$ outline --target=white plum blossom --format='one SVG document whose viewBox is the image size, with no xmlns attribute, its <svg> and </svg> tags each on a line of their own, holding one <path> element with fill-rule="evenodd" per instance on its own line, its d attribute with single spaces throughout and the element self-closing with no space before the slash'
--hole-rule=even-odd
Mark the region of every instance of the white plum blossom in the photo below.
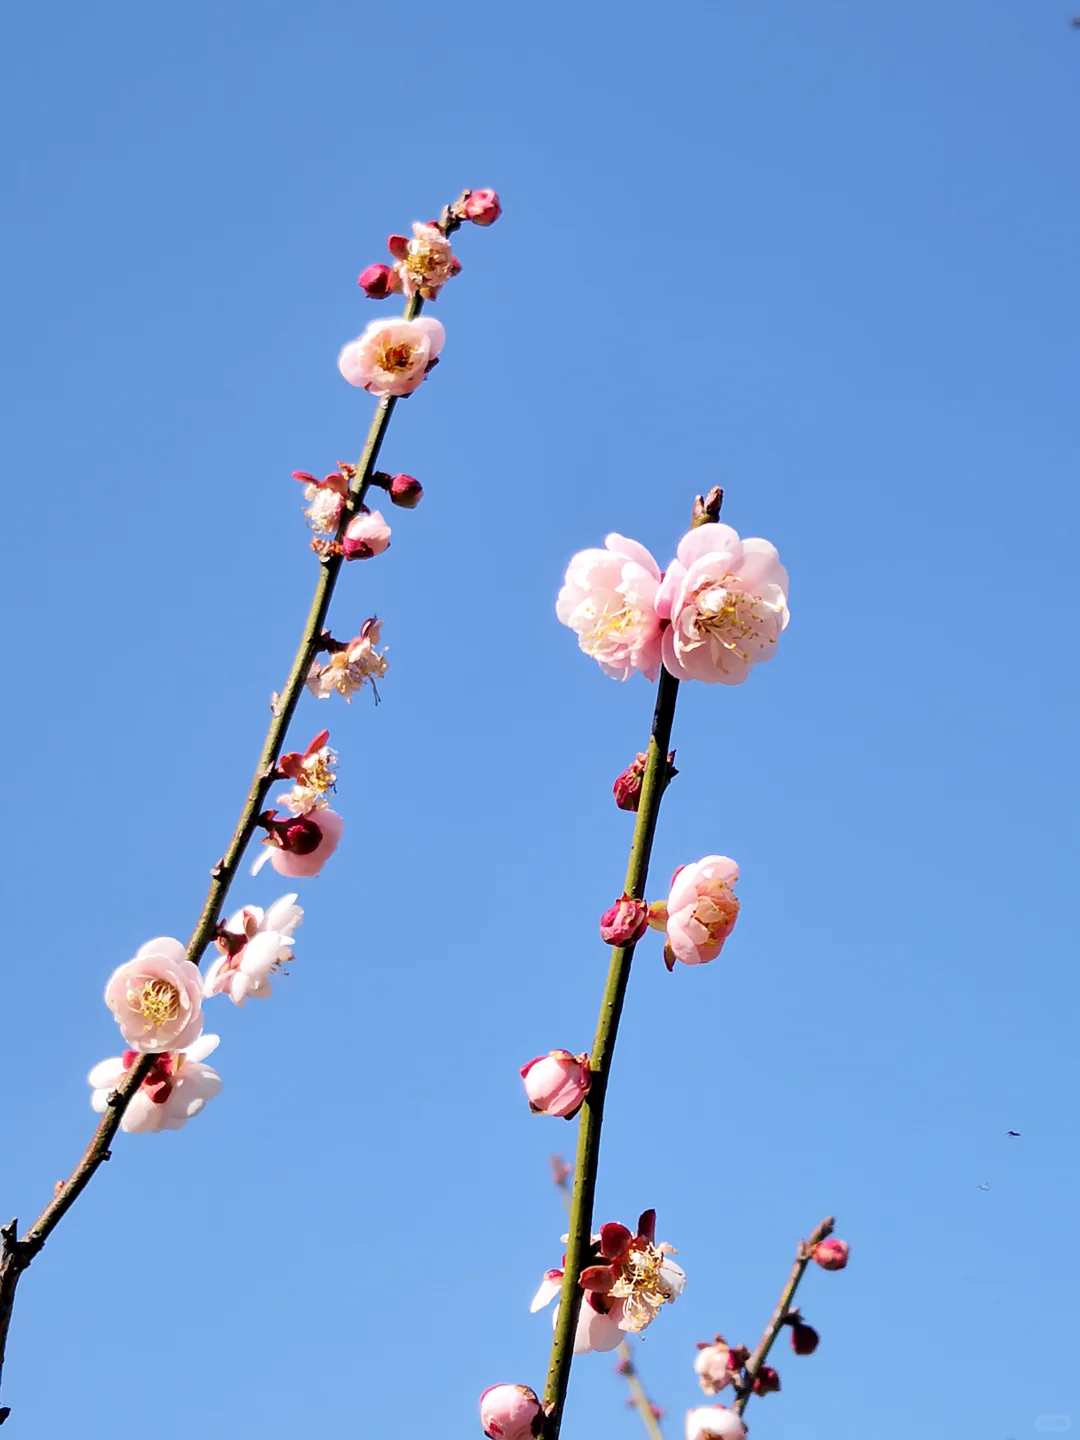
<svg viewBox="0 0 1080 1440">
<path fill-rule="evenodd" d="M 184 1050 L 155 1055 L 150 1073 L 127 1105 L 121 1120 L 121 1129 L 130 1133 L 151 1133 L 179 1129 L 221 1091 L 221 1081 L 217 1071 L 201 1062 L 220 1044 L 218 1035 L 205 1034 Z M 104 1114 L 108 1107 L 108 1098 L 140 1056 L 132 1049 L 122 1055 L 101 1061 L 89 1072 L 88 1081 L 92 1088 L 91 1105 L 95 1113 Z"/>
<path fill-rule="evenodd" d="M 256 906 L 248 906 L 238 911 L 220 928 L 216 942 L 221 954 L 209 967 L 204 980 L 204 997 L 226 994 L 237 1006 L 243 1006 L 248 998 L 267 998 L 273 992 L 269 976 L 276 970 L 281 970 L 292 959 L 293 933 L 303 918 L 303 908 L 296 904 L 296 892 L 282 897 L 266 910 Z"/>
</svg>

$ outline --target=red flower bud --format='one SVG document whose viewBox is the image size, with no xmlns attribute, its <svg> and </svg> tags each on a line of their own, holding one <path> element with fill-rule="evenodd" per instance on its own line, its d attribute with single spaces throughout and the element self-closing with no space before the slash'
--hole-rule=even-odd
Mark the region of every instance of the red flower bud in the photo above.
<svg viewBox="0 0 1080 1440">
<path fill-rule="evenodd" d="M 415 477 L 403 473 L 399 473 L 391 478 L 387 487 L 392 503 L 403 508 L 414 508 L 419 504 L 423 494 L 423 487 Z"/>
<path fill-rule="evenodd" d="M 775 1369 L 767 1365 L 763 1365 L 758 1372 L 754 1381 L 753 1390 L 755 1394 L 762 1395 L 779 1392 L 781 1388 L 780 1379 Z"/>
<path fill-rule="evenodd" d="M 600 934 L 605 943 L 615 946 L 632 944 L 640 938 L 647 926 L 648 907 L 644 901 L 632 899 L 624 895 L 600 917 Z"/>
<path fill-rule="evenodd" d="M 829 1238 L 816 1245 L 813 1252 L 813 1259 L 823 1268 L 827 1270 L 841 1270 L 847 1266 L 850 1246 L 842 1240 Z"/>
<path fill-rule="evenodd" d="M 820 1337 L 816 1330 L 799 1319 L 791 1323 L 791 1345 L 795 1353 L 800 1356 L 812 1354 L 818 1346 Z"/>
<path fill-rule="evenodd" d="M 498 195 L 493 189 L 472 190 L 464 205 L 464 215 L 466 219 L 481 226 L 490 226 L 500 217 L 502 210 Z"/>
<path fill-rule="evenodd" d="M 618 808 L 626 811 L 637 812 L 642 782 L 647 759 L 645 754 L 639 753 L 633 763 L 617 777 L 613 787 L 613 793 Z"/>
<path fill-rule="evenodd" d="M 370 265 L 361 272 L 358 278 L 358 284 L 369 299 L 382 300 L 401 289 L 400 278 L 392 268 L 380 263 Z"/>
</svg>

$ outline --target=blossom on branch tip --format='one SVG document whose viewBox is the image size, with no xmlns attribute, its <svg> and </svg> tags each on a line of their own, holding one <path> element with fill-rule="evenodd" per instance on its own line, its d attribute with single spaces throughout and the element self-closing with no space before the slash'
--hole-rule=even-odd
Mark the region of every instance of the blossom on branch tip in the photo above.
<svg viewBox="0 0 1080 1440">
<path fill-rule="evenodd" d="M 202 1000 L 202 979 L 197 966 L 187 959 L 186 951 L 179 941 L 169 937 L 157 937 L 141 946 L 133 959 L 115 969 L 105 987 L 105 1001 L 112 1012 L 129 1047 L 143 1054 L 182 1049 L 196 1039 L 203 1029 Z"/>
<path fill-rule="evenodd" d="M 378 300 L 385 299 L 391 294 L 400 292 L 402 287 L 400 278 L 396 269 L 380 263 L 367 266 L 358 277 L 358 284 L 368 298 Z"/>
<path fill-rule="evenodd" d="M 379 642 L 382 621 L 372 616 L 362 625 L 360 634 L 350 641 L 343 643 L 335 642 L 327 660 L 323 663 L 317 658 L 312 662 L 305 683 L 309 691 L 318 699 L 325 699 L 335 692 L 341 694 L 347 702 L 366 683 L 370 683 L 377 702 L 378 694 L 375 682 L 384 676 L 388 668 L 385 650 L 380 652 L 375 648 Z"/>
<path fill-rule="evenodd" d="M 276 774 L 295 781 L 293 790 L 276 798 L 294 814 L 302 814 L 312 809 L 325 808 L 328 804 L 327 794 L 335 790 L 337 753 L 328 746 L 329 730 L 322 730 L 310 743 L 305 752 L 289 752 L 281 756 L 277 763 Z"/>
<path fill-rule="evenodd" d="M 221 1081 L 217 1071 L 201 1062 L 218 1046 L 219 1036 L 205 1034 L 183 1050 L 169 1051 L 156 1056 L 149 1073 L 127 1105 L 121 1120 L 121 1129 L 129 1133 L 153 1133 L 180 1128 L 221 1091 Z M 89 1073 L 88 1080 L 93 1089 L 91 1105 L 95 1113 L 104 1114 L 109 1107 L 109 1097 L 139 1057 L 135 1050 L 126 1050 L 123 1055 L 100 1061 Z"/>
<path fill-rule="evenodd" d="M 218 928 L 215 943 L 221 955 L 210 965 L 203 982 L 204 997 L 226 994 L 235 1005 L 243 1006 L 247 998 L 266 998 L 273 992 L 269 977 L 275 971 L 280 971 L 292 959 L 293 933 L 303 917 L 303 909 L 295 903 L 298 896 L 294 892 L 281 898 L 266 910 L 256 906 L 248 906 L 236 912 Z"/>
<path fill-rule="evenodd" d="M 491 1440 L 528 1440 L 541 1434 L 543 1415 L 538 1397 L 529 1386 L 501 1384 L 487 1388 L 480 1397 L 480 1417 L 484 1435 Z"/>
<path fill-rule="evenodd" d="M 413 239 L 398 235 L 389 237 L 388 246 L 395 259 L 394 270 L 398 278 L 398 286 L 407 298 L 419 293 L 424 300 L 435 300 L 442 286 L 459 273 L 462 267 L 452 250 L 451 244 L 437 224 L 417 222 L 413 224 Z"/>
<path fill-rule="evenodd" d="M 707 963 L 719 955 L 737 920 L 740 906 L 733 889 L 739 875 L 737 863 L 725 856 L 708 856 L 695 863 L 681 867 L 674 874 L 668 900 L 654 903 L 649 908 L 648 922 L 651 927 L 667 931 L 664 957 L 669 971 L 677 960 L 689 965 Z"/>
<path fill-rule="evenodd" d="M 605 675 L 624 681 L 638 670 L 654 681 L 659 671 L 662 647 L 661 623 L 654 606 L 661 582 L 660 570 L 651 554 L 635 541 L 613 533 L 606 537 L 604 549 L 587 549 L 572 556 L 555 606 L 558 619 L 578 634 L 579 647 L 598 662 Z"/>
<path fill-rule="evenodd" d="M 663 636 L 663 664 L 677 679 L 736 684 L 744 682 L 753 666 L 772 657 L 779 636 L 788 623 L 788 575 L 771 543 L 757 538 L 742 540 L 730 526 L 713 522 L 688 531 L 679 544 L 676 558 L 666 572 L 656 600 L 657 615 L 670 623 Z"/>
<path fill-rule="evenodd" d="M 837 1239 L 829 1238 L 817 1244 L 813 1251 L 813 1258 L 819 1266 L 827 1270 L 841 1270 L 847 1266 L 850 1248 L 847 1242 Z"/>
<path fill-rule="evenodd" d="M 698 1407 L 689 1411 L 686 1418 L 686 1440 L 746 1440 L 747 1430 L 740 1417 L 731 1409 L 719 1405 Z"/>
<path fill-rule="evenodd" d="M 369 511 L 365 506 L 348 524 L 342 538 L 342 552 L 346 560 L 367 559 L 384 552 L 389 546 L 392 531 L 379 511 Z"/>
<path fill-rule="evenodd" d="M 344 346 L 339 357 L 339 370 L 348 383 L 378 396 L 400 397 L 414 393 L 436 361 L 445 341 L 445 332 L 442 325 L 432 317 L 422 316 L 412 320 L 401 317 L 373 321 L 360 337 Z"/>
<path fill-rule="evenodd" d="M 480 189 L 471 191 L 464 203 L 463 210 L 464 218 L 475 224 L 486 227 L 494 223 L 500 218 L 502 210 L 498 195 L 493 189 Z"/>
<path fill-rule="evenodd" d="M 648 922 L 648 907 L 644 901 L 633 899 L 625 894 L 605 911 L 600 918 L 600 934 L 605 943 L 614 946 L 625 946 L 635 943 L 645 932 Z"/>
<path fill-rule="evenodd" d="M 531 1112 L 570 1120 L 577 1114 L 590 1087 L 592 1077 L 587 1053 L 576 1056 L 567 1051 L 559 1049 L 531 1061 L 519 1071 L 523 1080 Z"/>
<path fill-rule="evenodd" d="M 251 867 L 254 876 L 268 860 L 277 873 L 289 878 L 309 878 L 317 874 L 337 847 L 343 831 L 343 819 L 329 807 L 278 820 L 275 810 L 264 811 L 256 822 L 269 832 L 262 843 L 266 848 Z"/>
</svg>

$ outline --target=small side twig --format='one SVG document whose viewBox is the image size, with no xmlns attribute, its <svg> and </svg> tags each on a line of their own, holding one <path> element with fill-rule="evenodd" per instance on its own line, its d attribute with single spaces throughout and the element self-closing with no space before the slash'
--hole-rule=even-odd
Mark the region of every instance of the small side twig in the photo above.
<svg viewBox="0 0 1080 1440">
<path fill-rule="evenodd" d="M 800 1242 L 795 1263 L 784 1287 L 776 1307 L 756 1348 L 745 1366 L 743 1383 L 737 1387 L 738 1393 L 733 1409 L 737 1415 L 742 1415 L 753 1392 L 754 1383 L 766 1361 L 773 1344 L 791 1312 L 793 1299 L 807 1267 L 813 1257 L 814 1248 L 833 1233 L 835 1218 L 829 1215 L 818 1225 L 807 1241 Z"/>
</svg>

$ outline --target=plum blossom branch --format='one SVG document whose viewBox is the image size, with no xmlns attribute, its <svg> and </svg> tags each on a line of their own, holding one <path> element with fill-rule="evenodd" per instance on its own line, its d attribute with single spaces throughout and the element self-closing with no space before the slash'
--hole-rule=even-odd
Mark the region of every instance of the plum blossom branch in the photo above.
<svg viewBox="0 0 1080 1440">
<path fill-rule="evenodd" d="M 544 1394 L 545 1440 L 558 1440 L 572 1360 L 574 1339 L 582 1298 L 579 1277 L 588 1260 L 605 1093 L 636 943 L 632 940 L 613 949 L 596 1033 L 590 1058 L 591 1084 L 581 1110 L 567 1245 L 559 1311 Z M 643 901 L 660 804 L 667 780 L 667 762 L 679 682 L 665 670 L 660 673 L 651 732 L 624 889 L 627 898 Z"/>
<path fill-rule="evenodd" d="M 792 1312 L 792 1302 L 808 1265 L 815 1257 L 816 1247 L 831 1235 L 835 1225 L 834 1216 L 825 1218 L 812 1233 L 808 1240 L 800 1242 L 795 1263 L 758 1345 L 745 1365 L 743 1382 L 738 1387 L 738 1396 L 732 1408 L 737 1415 L 742 1415 L 754 1390 L 754 1384 L 766 1361 L 773 1345 Z"/>
<path fill-rule="evenodd" d="M 268 790 L 279 778 L 277 762 L 313 661 L 323 644 L 324 627 L 340 570 L 348 555 L 341 543 L 351 520 L 356 517 L 373 482 L 377 460 L 399 396 L 411 392 L 402 388 L 395 393 L 381 393 L 357 466 L 348 468 L 350 483 L 342 503 L 331 545 L 321 546 L 319 576 L 303 632 L 284 688 L 273 700 L 271 721 L 241 814 L 224 855 L 211 869 L 211 882 L 202 910 L 186 949 L 187 960 L 197 965 L 218 931 L 223 906 L 243 856 L 259 824 Z M 133 1062 L 107 1099 L 105 1112 L 87 1148 L 67 1180 L 57 1184 L 53 1197 L 21 1238 L 17 1233 L 17 1220 L 0 1229 L 0 1378 L 2 1373 L 15 1294 L 19 1278 L 45 1244 L 49 1236 L 110 1155 L 110 1147 L 128 1107 L 155 1066 L 155 1054 L 142 1054 Z M 466 192 L 444 208 L 437 226 L 423 227 L 443 241 L 467 220 L 488 226 L 501 213 L 493 191 Z M 425 299 L 418 289 L 410 291 L 404 315 L 405 323 L 418 318 Z M 7 1417 L 7 1409 L 0 1411 L 0 1425 Z"/>
</svg>

